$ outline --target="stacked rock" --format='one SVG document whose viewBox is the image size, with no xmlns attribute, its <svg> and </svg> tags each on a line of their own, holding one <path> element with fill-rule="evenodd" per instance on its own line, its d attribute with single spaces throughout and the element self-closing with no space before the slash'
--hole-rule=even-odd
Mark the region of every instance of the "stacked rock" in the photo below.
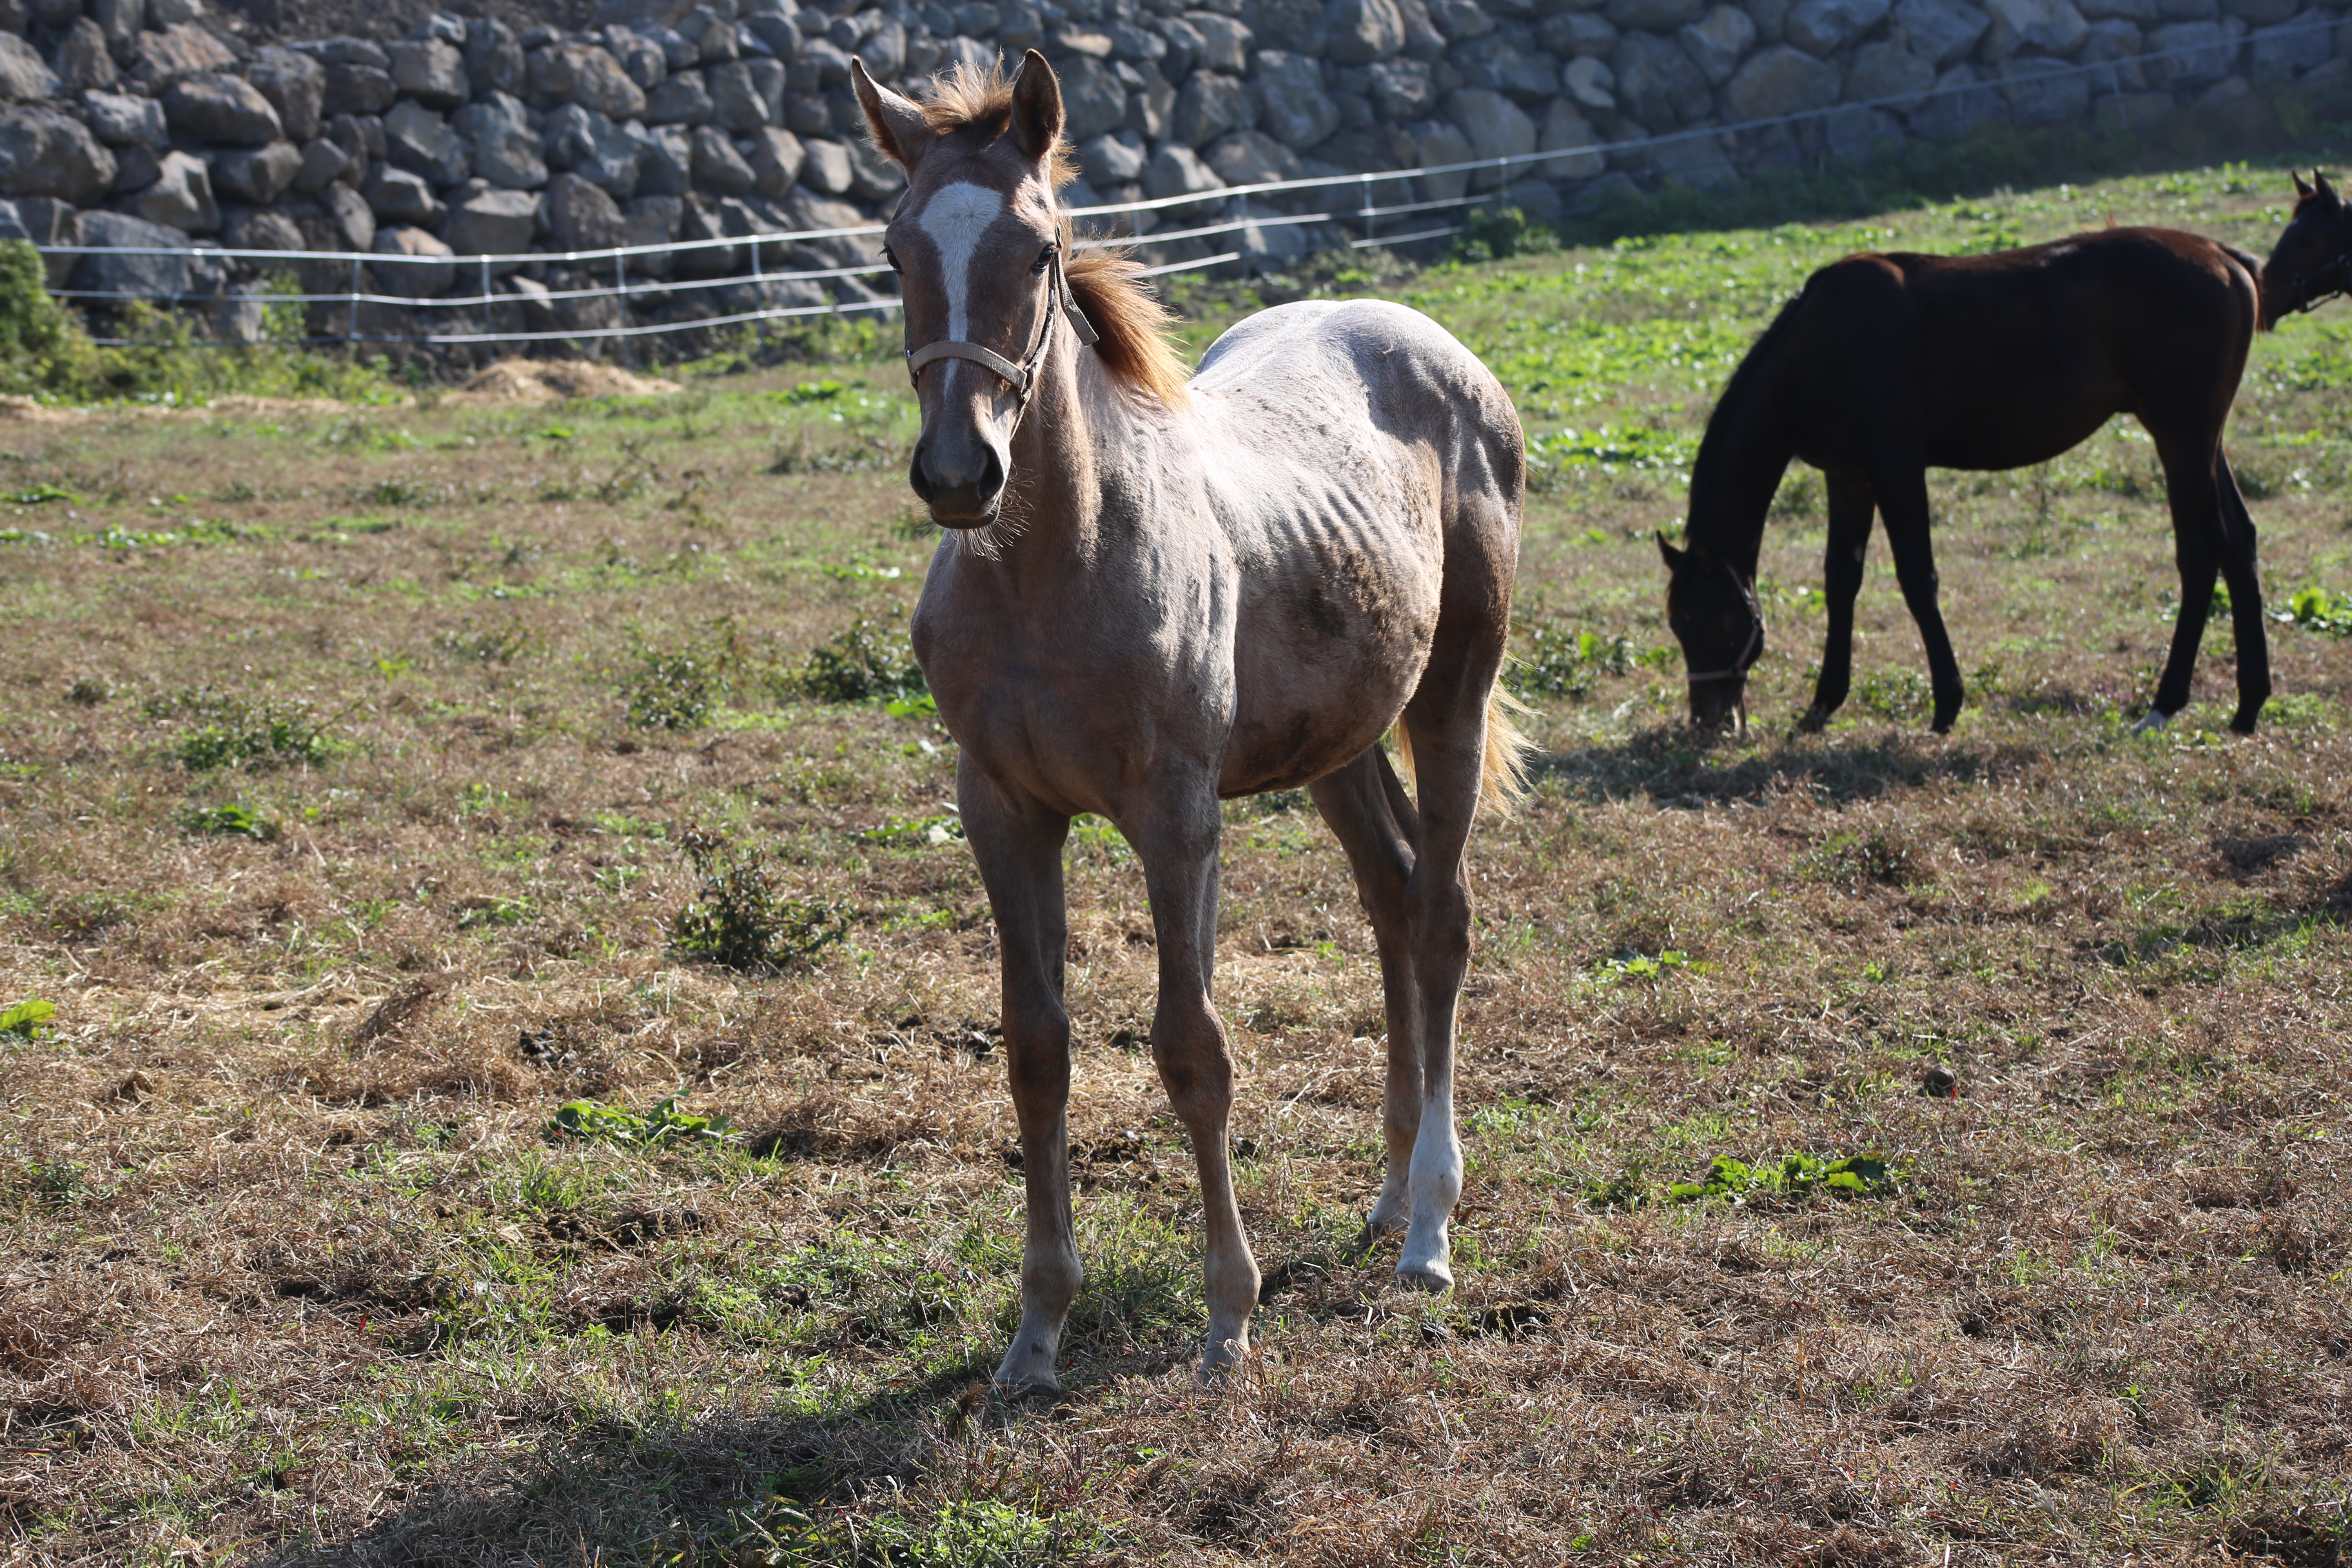
<svg viewBox="0 0 2352 1568">
<path fill-rule="evenodd" d="M 980 65 L 1038 47 L 1055 62 L 1084 173 L 1072 205 L 1197 195 L 1223 214 L 1232 185 L 1535 155 L 1512 174 L 1477 169 L 1376 188 L 1373 201 L 1440 200 L 1508 185 L 1512 200 L 1542 215 L 1600 182 L 1719 184 L 1757 170 L 1863 155 L 1911 136 L 1953 136 L 1979 121 L 2140 122 L 2185 102 L 2247 94 L 2257 83 L 2346 76 L 2331 12 L 2292 0 L 608 0 L 586 33 L 436 14 L 396 42 L 341 37 L 255 47 L 196 0 L 0 0 L 0 233 L 121 250 L 51 260 L 52 281 L 79 289 L 202 297 L 235 289 L 266 269 L 215 258 L 137 254 L 171 246 L 368 253 L 383 265 L 304 264 L 312 292 L 496 295 L 476 328 L 583 331 L 874 297 L 875 279 L 772 276 L 856 268 L 872 260 L 870 238 L 753 247 L 753 235 L 856 227 L 888 212 L 903 179 L 868 147 L 847 80 L 851 56 L 905 91 L 958 61 Z M 397 307 L 316 307 L 319 330 L 404 331 Z M 1272 218 L 1359 199 L 1318 192 L 1244 209 Z M 1129 230 L 1182 227 L 1192 208 L 1120 219 Z M 1167 240 L 1165 260 L 1235 241 Z M 1304 243 L 1299 228 L 1276 225 L 1255 244 Z M 622 263 L 572 253 L 648 247 Z"/>
</svg>

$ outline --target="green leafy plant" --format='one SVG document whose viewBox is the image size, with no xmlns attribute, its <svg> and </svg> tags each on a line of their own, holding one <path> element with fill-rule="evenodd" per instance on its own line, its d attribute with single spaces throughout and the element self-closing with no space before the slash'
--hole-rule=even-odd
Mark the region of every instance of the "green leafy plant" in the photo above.
<svg viewBox="0 0 2352 1568">
<path fill-rule="evenodd" d="M 48 293 L 42 257 L 28 240 L 0 241 L 0 390 L 19 394 L 84 395 L 95 387 L 100 363 L 98 353 L 77 319 Z M 63 495 L 40 499 L 73 499 Z"/>
<path fill-rule="evenodd" d="M 173 744 L 173 756 L 193 773 L 226 767 L 259 768 L 284 765 L 318 765 L 331 759 L 337 747 L 328 732 L 331 720 L 319 718 L 305 700 L 266 699 L 258 702 L 233 694 L 200 689 L 147 703 L 149 717 L 191 717 L 200 721 Z"/>
<path fill-rule="evenodd" d="M 928 695 L 928 688 L 904 627 L 863 616 L 811 653 L 795 684 L 803 693 L 820 701 L 854 702 L 887 698 L 907 703 Z"/>
<path fill-rule="evenodd" d="M 193 808 L 182 816 L 181 825 L 185 832 L 197 836 L 218 837 L 242 837 L 263 842 L 274 841 L 280 835 L 280 825 L 275 820 L 263 817 L 241 803 L 229 803 L 216 806 Z"/>
<path fill-rule="evenodd" d="M 36 1038 L 57 1012 L 55 1005 L 46 999 L 31 997 L 0 1012 L 0 1035 L 12 1035 L 26 1040 Z"/>
<path fill-rule="evenodd" d="M 1624 636 L 1603 637 L 1589 630 L 1572 632 L 1554 621 L 1522 622 L 1527 651 L 1508 665 L 1504 679 L 1511 690 L 1524 698 L 1559 697 L 1580 700 L 1589 695 L 1602 676 L 1624 676 L 1642 667 L 1662 667 L 1671 660 L 1674 650 L 1661 647 L 1643 648 Z"/>
<path fill-rule="evenodd" d="M 680 1108 L 684 1094 L 670 1095 L 642 1114 L 582 1098 L 561 1106 L 549 1121 L 548 1131 L 551 1137 L 595 1139 L 643 1147 L 668 1144 L 723 1142 L 732 1129 L 725 1119 L 688 1113 Z"/>
<path fill-rule="evenodd" d="M 1666 949 L 1653 956 L 1633 952 L 1621 952 L 1602 961 L 1592 969 L 1590 984 L 1595 986 L 1607 986 L 1628 981 L 1648 981 L 1654 983 L 1676 971 L 1700 969 L 1682 950 Z"/>
<path fill-rule="evenodd" d="M 723 618 L 710 637 L 675 650 L 638 649 L 635 668 L 622 688 L 631 722 L 640 728 L 682 730 L 697 728 L 731 695 L 745 659 L 734 622 Z"/>
<path fill-rule="evenodd" d="M 2285 609 L 2273 613 L 2275 619 L 2308 630 L 2338 637 L 2352 637 L 2352 595 L 2338 595 L 2323 587 L 2314 585 L 2296 590 Z"/>
<path fill-rule="evenodd" d="M 846 914 L 831 902 L 790 897 L 782 889 L 777 873 L 757 849 L 737 853 L 716 835 L 688 831 L 680 839 L 702 881 L 700 896 L 679 913 L 670 927 L 673 944 L 681 952 L 726 967 L 759 972 L 781 972 L 847 938 Z"/>
<path fill-rule="evenodd" d="M 1897 1189 L 1902 1173 L 1878 1156 L 1860 1155 L 1826 1160 L 1800 1152 L 1786 1155 L 1779 1166 L 1752 1167 L 1728 1156 L 1717 1156 L 1701 1180 L 1669 1184 L 1666 1194 L 1673 1203 L 1686 1203 L 1724 1196 L 1738 1197 L 1759 1192 L 1799 1203 L 1819 1194 L 1855 1199 L 1887 1196 Z"/>
</svg>

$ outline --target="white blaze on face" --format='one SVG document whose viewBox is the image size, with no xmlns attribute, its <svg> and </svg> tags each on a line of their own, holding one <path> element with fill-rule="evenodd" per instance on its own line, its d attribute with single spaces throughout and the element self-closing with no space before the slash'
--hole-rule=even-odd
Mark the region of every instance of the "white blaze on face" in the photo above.
<svg viewBox="0 0 2352 1568">
<path fill-rule="evenodd" d="M 918 225 L 936 247 L 941 268 L 941 280 L 949 313 L 947 339 L 958 342 L 970 342 L 968 266 L 982 237 L 1003 208 L 1003 197 L 997 192 L 967 182 L 943 187 L 925 205 Z M 948 360 L 936 363 L 944 373 L 961 362 Z"/>
</svg>

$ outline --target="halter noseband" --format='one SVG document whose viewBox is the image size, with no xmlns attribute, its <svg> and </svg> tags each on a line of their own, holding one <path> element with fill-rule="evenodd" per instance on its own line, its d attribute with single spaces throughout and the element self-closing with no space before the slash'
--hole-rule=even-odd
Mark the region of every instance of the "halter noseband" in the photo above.
<svg viewBox="0 0 2352 1568">
<path fill-rule="evenodd" d="M 1016 426 L 1035 390 L 1043 360 L 1052 342 L 1052 329 L 1056 310 L 1067 315 L 1081 345 L 1094 345 L 1098 340 L 1097 332 L 1077 305 L 1066 278 L 1061 244 L 1055 243 L 1050 249 L 1045 306 L 1034 344 L 1024 362 L 1017 364 L 982 344 L 964 341 L 942 340 L 906 351 L 910 384 L 919 384 L 921 369 L 940 359 L 963 359 L 978 363 L 1013 388 L 1017 396 Z"/>
<path fill-rule="evenodd" d="M 2352 253 L 2342 253 L 2307 273 L 2290 275 L 2289 282 L 2301 297 L 2287 313 L 2306 313 L 2329 300 L 2352 291 Z"/>
<path fill-rule="evenodd" d="M 1765 619 L 1753 583 L 1738 579 L 1737 573 L 1732 572 L 1751 615 L 1752 624 L 1748 639 L 1731 667 L 1706 672 L 1693 672 L 1686 677 L 1686 684 L 1694 686 L 1701 682 L 1747 674 L 1760 656 L 1766 634 Z"/>
</svg>

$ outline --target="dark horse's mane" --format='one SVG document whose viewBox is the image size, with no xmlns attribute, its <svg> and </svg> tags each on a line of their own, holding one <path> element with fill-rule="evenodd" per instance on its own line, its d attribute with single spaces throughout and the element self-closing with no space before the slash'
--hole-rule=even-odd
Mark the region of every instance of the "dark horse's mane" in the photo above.
<svg viewBox="0 0 2352 1568">
<path fill-rule="evenodd" d="M 1735 368 L 1709 417 L 1693 468 L 1687 523 L 1688 542 L 1704 544 L 1752 572 L 1760 533 L 1760 521 L 1756 538 L 1727 538 L 1721 531 L 1718 492 L 1728 478 L 1722 472 L 1738 443 L 1737 425 L 1758 415 L 1751 397 L 1755 384 L 1794 329 L 1798 312 L 1812 285 L 1809 283 L 1787 301 Z"/>
</svg>

